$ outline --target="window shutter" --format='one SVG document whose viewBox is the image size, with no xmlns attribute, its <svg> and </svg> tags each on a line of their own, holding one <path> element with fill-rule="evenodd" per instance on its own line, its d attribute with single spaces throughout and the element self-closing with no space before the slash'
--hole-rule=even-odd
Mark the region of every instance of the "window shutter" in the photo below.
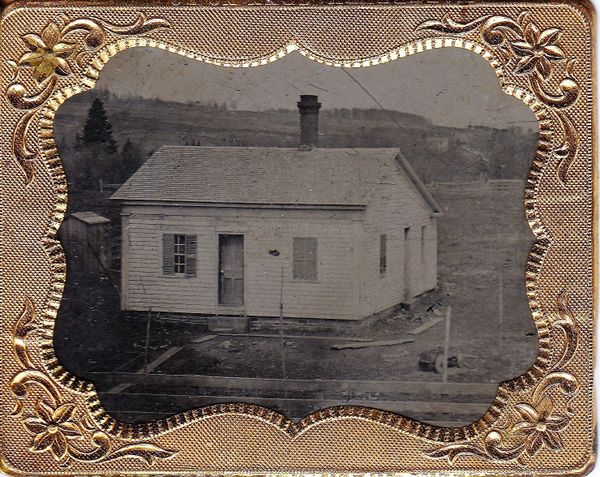
<svg viewBox="0 0 600 477">
<path fill-rule="evenodd" d="M 196 235 L 186 235 L 185 242 L 186 259 L 185 268 L 185 276 L 192 277 L 196 276 L 196 259 L 197 243 L 197 239 Z"/>
<path fill-rule="evenodd" d="M 174 274 L 174 234 L 163 234 L 163 274 L 168 275 Z"/>
<path fill-rule="evenodd" d="M 317 238 L 294 238 L 293 247 L 293 273 L 294 279 L 305 280 L 317 280 Z"/>
<path fill-rule="evenodd" d="M 380 259 L 379 268 L 380 274 L 385 274 L 387 269 L 387 235 L 383 233 L 380 237 Z"/>
<path fill-rule="evenodd" d="M 317 266 L 318 262 L 317 257 L 317 238 L 310 238 L 306 240 L 306 252 L 307 262 L 305 265 L 305 278 L 309 280 L 317 280 Z"/>
<path fill-rule="evenodd" d="M 305 253 L 304 248 L 304 241 L 299 238 L 294 238 L 293 245 L 293 279 L 305 279 L 304 260 Z"/>
</svg>

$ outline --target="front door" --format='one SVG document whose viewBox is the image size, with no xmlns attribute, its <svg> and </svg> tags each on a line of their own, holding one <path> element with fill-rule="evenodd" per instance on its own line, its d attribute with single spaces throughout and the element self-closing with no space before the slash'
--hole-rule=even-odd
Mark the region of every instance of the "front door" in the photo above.
<svg viewBox="0 0 600 477">
<path fill-rule="evenodd" d="M 221 234 L 219 237 L 219 304 L 238 306 L 243 305 L 244 301 L 244 239 L 243 235 L 230 235 Z"/>
</svg>

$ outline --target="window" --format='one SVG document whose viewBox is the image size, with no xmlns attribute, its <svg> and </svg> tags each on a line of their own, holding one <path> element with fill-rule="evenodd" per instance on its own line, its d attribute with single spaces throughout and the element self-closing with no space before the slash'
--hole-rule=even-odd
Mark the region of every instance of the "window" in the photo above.
<svg viewBox="0 0 600 477">
<path fill-rule="evenodd" d="M 387 268 L 387 235 L 383 233 L 380 237 L 380 243 L 379 266 L 379 271 L 381 275 L 385 275 Z"/>
<path fill-rule="evenodd" d="M 172 234 L 163 234 L 163 274 L 167 275 L 192 276 L 196 275 L 196 235 Z"/>
<path fill-rule="evenodd" d="M 185 235 L 174 235 L 174 274 L 185 274 L 185 263 L 186 259 L 185 246 Z"/>
<path fill-rule="evenodd" d="M 298 280 L 315 281 L 317 280 L 317 238 L 293 238 L 293 278 Z"/>
</svg>

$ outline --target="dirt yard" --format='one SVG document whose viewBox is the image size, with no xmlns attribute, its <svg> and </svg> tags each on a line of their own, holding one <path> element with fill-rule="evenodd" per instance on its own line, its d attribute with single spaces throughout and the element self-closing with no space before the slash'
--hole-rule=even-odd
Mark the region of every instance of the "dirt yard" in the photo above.
<svg viewBox="0 0 600 477">
<path fill-rule="evenodd" d="M 283 340 L 276 331 L 261 331 L 238 335 L 210 333 L 205 326 L 188 318 L 181 322 L 156 320 L 154 313 L 148 330 L 148 315 L 120 313 L 116 276 L 95 276 L 71 269 L 56 328 L 55 344 L 58 357 L 67 369 L 94 382 L 115 415 L 136 421 L 152 419 L 197 406 L 186 399 L 170 399 L 167 405 L 158 405 L 153 393 L 175 395 L 199 392 L 209 396 L 202 403 L 211 402 L 210 389 L 139 384 L 131 386 L 119 397 L 110 392 L 116 384 L 114 373 L 139 373 L 145 370 L 155 375 L 200 375 L 297 380 L 358 380 L 412 382 L 441 382 L 441 374 L 420 369 L 418 361 L 422 352 L 444 344 L 444 321 L 417 335 L 409 335 L 409 331 L 445 314 L 448 306 L 452 307 L 451 345 L 462 352 L 464 359 L 460 368 L 450 368 L 448 381 L 459 383 L 496 383 L 523 373 L 534 360 L 537 350 L 537 339 L 525 295 L 523 272 L 532 237 L 524 218 L 523 210 L 513 191 L 485 192 L 438 186 L 432 191 L 444 208 L 445 215 L 439 219 L 439 289 L 426 296 L 412 310 L 312 335 L 283 326 Z M 411 343 L 353 349 L 334 349 L 333 345 L 349 343 L 352 337 L 372 341 L 411 338 Z M 445 399 L 416 392 L 408 396 L 401 393 L 393 399 L 420 401 Z M 424 419 L 440 419 L 440 414 L 413 412 L 409 409 L 405 414 Z M 321 398 L 343 404 L 349 396 L 320 394 Z M 478 402 L 491 402 L 496 392 L 492 388 L 486 395 L 478 397 Z M 245 391 L 218 389 L 233 400 Z M 298 408 L 304 414 L 321 406 L 321 401 Z M 462 416 L 462 421 L 478 417 L 466 412 Z M 314 397 L 311 393 L 299 394 L 299 400 Z M 379 397 L 373 391 L 367 398 L 375 402 Z"/>
</svg>

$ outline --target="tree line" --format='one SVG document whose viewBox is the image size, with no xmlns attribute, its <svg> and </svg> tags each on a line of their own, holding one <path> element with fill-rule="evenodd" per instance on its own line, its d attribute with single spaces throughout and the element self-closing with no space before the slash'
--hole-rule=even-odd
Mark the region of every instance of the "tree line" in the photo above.
<svg viewBox="0 0 600 477">
<path fill-rule="evenodd" d="M 112 126 L 107 114 L 103 101 L 99 98 L 95 98 L 90 107 L 82 130 L 76 134 L 74 141 L 69 142 L 64 137 L 60 142 L 64 159 L 64 164 L 71 189 L 87 189 L 97 187 L 101 180 L 105 183 L 123 183 L 141 166 L 147 157 L 138 144 L 129 139 L 120 147 L 113 135 Z"/>
</svg>

